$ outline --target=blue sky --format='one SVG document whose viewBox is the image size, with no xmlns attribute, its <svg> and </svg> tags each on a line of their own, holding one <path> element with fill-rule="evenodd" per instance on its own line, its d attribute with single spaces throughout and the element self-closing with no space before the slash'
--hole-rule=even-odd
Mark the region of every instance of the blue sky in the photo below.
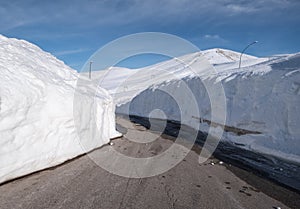
<svg viewBox="0 0 300 209">
<path fill-rule="evenodd" d="M 36 44 L 46 51 L 50 52 L 73 68 L 79 70 L 88 58 L 98 49 L 105 44 L 117 38 L 134 33 L 143 32 L 161 32 L 173 34 L 188 40 L 198 46 L 201 50 L 218 47 L 240 51 L 250 42 L 258 39 L 259 43 L 249 48 L 248 53 L 259 56 L 268 56 L 274 54 L 300 52 L 300 0 L 211 0 L 117 0 L 81 1 L 77 0 L 71 1 L 29 1 L 25 0 L 15 1 L 0 0 L 0 33 L 9 37 L 14 37 L 27 40 Z M 139 65 L 146 65 L 165 58 L 157 56 L 147 60 L 144 56 Z M 127 67 L 140 67 L 132 62 L 124 62 Z"/>
</svg>

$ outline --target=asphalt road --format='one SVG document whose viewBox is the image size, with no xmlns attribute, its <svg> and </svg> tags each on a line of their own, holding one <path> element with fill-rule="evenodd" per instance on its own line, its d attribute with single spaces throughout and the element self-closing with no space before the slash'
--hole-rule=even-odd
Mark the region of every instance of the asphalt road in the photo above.
<svg viewBox="0 0 300 209">
<path fill-rule="evenodd" d="M 62 165 L 27 176 L 0 186 L 0 209 L 29 208 L 35 209 L 44 208 L 64 208 L 68 209 L 93 208 L 101 208 L 105 209 L 114 208 L 153 208 L 158 209 L 176 208 L 180 209 L 191 208 L 257 208 L 272 209 L 277 207 L 284 208 L 300 208 L 299 194 L 242 170 L 227 164 L 219 164 L 217 159 L 212 158 L 203 164 L 198 164 L 197 146 L 179 164 L 163 174 L 147 178 L 127 178 L 112 174 L 95 164 L 88 155 L 84 155 Z M 151 143 L 142 144 L 134 143 L 124 137 L 113 141 L 114 145 L 96 150 L 91 153 L 96 154 L 106 149 L 114 149 L 129 156 L 155 156 L 172 145 L 173 141 L 162 137 Z M 127 132 L 129 127 L 136 137 L 144 139 L 156 133 L 151 133 L 143 127 L 136 125 L 124 120 L 119 119 L 120 126 L 123 132 Z"/>
</svg>

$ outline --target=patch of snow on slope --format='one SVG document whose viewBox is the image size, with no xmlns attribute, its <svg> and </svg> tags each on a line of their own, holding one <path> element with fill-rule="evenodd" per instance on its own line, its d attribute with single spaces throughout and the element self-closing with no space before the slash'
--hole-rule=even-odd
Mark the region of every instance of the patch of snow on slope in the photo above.
<svg viewBox="0 0 300 209">
<path fill-rule="evenodd" d="M 240 53 L 233 51 L 225 49 L 216 48 L 214 49 L 203 50 L 202 52 L 203 54 L 208 60 L 211 64 L 217 64 L 234 62 L 239 61 L 240 57 Z M 242 56 L 242 60 L 257 59 L 257 57 L 245 54 Z"/>
</svg>

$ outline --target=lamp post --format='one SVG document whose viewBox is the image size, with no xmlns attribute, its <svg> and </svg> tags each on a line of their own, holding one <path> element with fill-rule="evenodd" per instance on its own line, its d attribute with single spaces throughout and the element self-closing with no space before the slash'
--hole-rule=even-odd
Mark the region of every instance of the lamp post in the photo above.
<svg viewBox="0 0 300 209">
<path fill-rule="evenodd" d="M 89 74 L 89 79 L 91 79 L 91 75 L 92 63 L 94 62 L 90 61 Z"/>
<path fill-rule="evenodd" d="M 240 55 L 239 66 L 240 69 L 241 65 L 242 56 L 246 50 L 247 49 L 252 45 L 256 43 L 258 43 L 258 41 L 255 41 L 247 45 L 241 53 Z"/>
</svg>

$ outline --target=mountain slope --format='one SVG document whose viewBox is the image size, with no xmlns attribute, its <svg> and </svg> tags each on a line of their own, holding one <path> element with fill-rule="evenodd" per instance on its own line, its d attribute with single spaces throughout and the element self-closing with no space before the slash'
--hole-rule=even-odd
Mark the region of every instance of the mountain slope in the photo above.
<svg viewBox="0 0 300 209">
<path fill-rule="evenodd" d="M 216 48 L 212 49 L 204 50 L 202 52 L 203 54 L 208 60 L 211 64 L 217 64 L 233 62 L 239 61 L 240 57 L 240 53 L 231 50 Z M 257 57 L 245 54 L 242 57 L 243 60 L 256 59 Z"/>
</svg>

